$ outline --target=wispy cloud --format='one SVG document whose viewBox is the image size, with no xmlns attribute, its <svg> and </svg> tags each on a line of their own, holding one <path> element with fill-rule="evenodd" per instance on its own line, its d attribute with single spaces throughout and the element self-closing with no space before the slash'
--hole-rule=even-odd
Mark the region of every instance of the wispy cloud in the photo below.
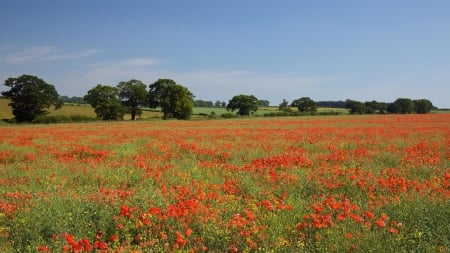
<svg viewBox="0 0 450 253">
<path fill-rule="evenodd" d="M 100 52 L 99 50 L 89 49 L 84 51 L 76 52 L 62 52 L 55 47 L 45 46 L 41 46 L 37 47 L 29 47 L 17 52 L 13 52 L 2 56 L 3 61 L 8 64 L 20 64 L 32 62 L 47 61 L 63 60 L 68 59 L 76 59 L 88 57 Z"/>
<path fill-rule="evenodd" d="M 110 61 L 91 65 L 85 76 L 91 78 L 91 80 L 97 80 L 99 81 L 113 84 L 117 81 L 124 81 L 135 78 L 140 79 L 147 79 L 154 71 L 154 70 L 162 61 L 155 58 L 151 58 L 141 57 L 139 58 L 131 58 L 115 61 Z"/>
</svg>

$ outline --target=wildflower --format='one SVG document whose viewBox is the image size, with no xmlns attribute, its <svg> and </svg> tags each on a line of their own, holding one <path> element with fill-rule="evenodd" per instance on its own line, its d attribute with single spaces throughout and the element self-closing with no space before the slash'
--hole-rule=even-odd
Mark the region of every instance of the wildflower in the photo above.
<svg viewBox="0 0 450 253">
<path fill-rule="evenodd" d="M 50 252 L 50 249 L 48 247 L 40 245 L 39 247 L 38 245 L 38 251 L 41 252 Z"/>
<path fill-rule="evenodd" d="M 193 232 L 194 231 L 190 228 L 187 228 L 185 232 L 186 236 L 190 236 Z"/>
<path fill-rule="evenodd" d="M 187 242 L 187 241 L 179 231 L 176 231 L 175 233 L 176 237 L 176 241 L 175 241 L 177 245 L 182 246 L 184 246 Z"/>
<path fill-rule="evenodd" d="M 114 234 L 115 235 L 111 235 L 109 239 L 109 242 L 113 243 L 114 242 L 118 240 L 118 235 Z"/>
<path fill-rule="evenodd" d="M 384 220 L 380 218 L 378 219 L 377 219 L 375 223 L 377 227 L 381 227 L 379 228 L 384 227 L 386 226 L 386 225 Z"/>
<path fill-rule="evenodd" d="M 94 248 L 100 250 L 107 250 L 108 248 L 108 244 L 105 242 L 99 241 L 95 241 L 94 244 Z"/>
</svg>

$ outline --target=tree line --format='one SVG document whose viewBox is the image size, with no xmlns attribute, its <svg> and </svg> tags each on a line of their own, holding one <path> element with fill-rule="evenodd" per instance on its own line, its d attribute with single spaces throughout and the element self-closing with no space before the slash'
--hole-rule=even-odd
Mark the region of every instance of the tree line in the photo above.
<svg viewBox="0 0 450 253">
<path fill-rule="evenodd" d="M 409 98 L 397 98 L 394 102 L 390 103 L 373 101 L 369 101 L 363 102 L 347 99 L 345 107 L 348 109 L 350 114 L 371 114 L 378 113 L 382 114 L 385 113 L 404 114 L 408 114 L 413 113 L 422 114 L 429 113 L 432 109 L 436 109 L 433 105 L 431 101 L 427 99 L 421 99 L 413 100 Z"/>
<path fill-rule="evenodd" d="M 234 112 L 238 115 L 249 115 L 257 111 L 259 106 L 269 106 L 269 100 L 261 100 L 252 95 L 239 94 L 233 97 L 227 102 L 217 100 L 214 104 L 212 101 L 194 100 L 194 94 L 187 88 L 170 79 L 159 79 L 148 86 L 142 82 L 136 79 L 120 82 L 115 86 L 99 84 L 89 90 L 84 97 L 73 97 L 59 96 L 55 86 L 47 83 L 37 76 L 23 75 L 16 78 L 9 78 L 3 83 L 11 89 L 0 93 L 5 97 L 11 99 L 10 104 L 16 122 L 33 122 L 35 118 L 47 114 L 52 105 L 55 109 L 61 108 L 65 102 L 80 103 L 87 103 L 93 108 L 98 118 L 102 120 L 123 120 L 125 114 L 129 112 L 132 121 L 142 114 L 142 107 L 160 108 L 163 114 L 163 118 L 189 119 L 192 114 L 194 106 L 205 107 L 224 107 L 229 111 Z M 344 101 L 328 101 L 316 102 L 308 97 L 302 97 L 294 100 L 290 103 L 284 99 L 277 109 L 281 111 L 288 112 L 295 108 L 301 113 L 314 113 L 319 106 L 346 107 L 351 114 L 380 113 L 427 113 L 434 108 L 430 100 L 425 99 L 412 100 L 407 98 L 400 98 L 392 103 L 376 102 L 378 101 L 361 102 L 348 99 Z"/>
</svg>

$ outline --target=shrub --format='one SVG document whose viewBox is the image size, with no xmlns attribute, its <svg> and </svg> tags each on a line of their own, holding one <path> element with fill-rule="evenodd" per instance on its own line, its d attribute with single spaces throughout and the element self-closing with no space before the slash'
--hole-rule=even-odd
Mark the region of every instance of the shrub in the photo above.
<svg viewBox="0 0 450 253">
<path fill-rule="evenodd" d="M 232 113 L 225 113 L 221 114 L 221 117 L 224 118 L 235 118 L 238 116 L 236 114 Z"/>
</svg>

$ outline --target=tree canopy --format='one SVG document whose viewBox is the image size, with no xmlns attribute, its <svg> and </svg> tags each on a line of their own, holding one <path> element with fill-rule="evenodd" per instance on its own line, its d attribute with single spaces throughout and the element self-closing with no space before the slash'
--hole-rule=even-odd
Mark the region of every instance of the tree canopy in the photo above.
<svg viewBox="0 0 450 253">
<path fill-rule="evenodd" d="M 138 80 L 133 79 L 126 82 L 121 82 L 116 86 L 119 90 L 119 97 L 121 100 L 123 105 L 127 107 L 128 111 L 131 115 L 131 120 L 135 120 L 136 115 L 140 115 L 143 113 L 139 106 L 146 104 L 148 97 L 147 86 L 142 82 Z"/>
<path fill-rule="evenodd" d="M 84 100 L 93 107 L 96 114 L 99 119 L 106 120 L 122 120 L 127 108 L 123 106 L 119 97 L 120 92 L 118 88 L 106 85 L 99 84 L 88 91 L 86 95 L 84 96 Z"/>
<path fill-rule="evenodd" d="M 311 98 L 307 97 L 304 97 L 297 99 L 292 102 L 291 106 L 297 107 L 299 112 L 316 112 L 317 110 L 317 106 L 315 102 Z"/>
<path fill-rule="evenodd" d="M 417 100 L 413 100 L 414 108 L 415 112 L 419 114 L 422 114 L 429 113 L 434 107 L 431 101 L 426 99 L 419 99 Z"/>
<path fill-rule="evenodd" d="M 281 111 L 290 111 L 289 103 L 286 99 L 282 99 L 284 100 L 279 104 L 278 110 Z"/>
<path fill-rule="evenodd" d="M 61 108 L 63 104 L 59 97 L 59 95 L 54 86 L 35 76 L 27 75 L 23 75 L 17 78 L 8 78 L 3 85 L 10 87 L 10 90 L 0 93 L 4 96 L 11 99 L 11 103 L 8 105 L 12 107 L 12 112 L 17 122 L 31 122 L 38 116 L 43 115 L 48 113 L 47 109 L 49 109 L 52 105 L 56 109 Z"/>
<path fill-rule="evenodd" d="M 260 101 L 253 95 L 245 95 L 241 94 L 241 95 L 234 96 L 229 102 L 227 106 L 227 110 L 230 111 L 238 110 L 237 114 L 242 116 L 246 115 L 250 115 L 251 112 L 256 112 L 260 103 Z"/>
<path fill-rule="evenodd" d="M 149 86 L 149 106 L 152 108 L 161 107 L 164 116 L 162 117 L 165 119 L 171 118 L 173 117 L 177 119 L 189 119 L 193 112 L 193 101 L 194 95 L 185 87 L 181 85 L 170 79 L 160 79 L 155 82 Z"/>
<path fill-rule="evenodd" d="M 387 110 L 389 111 L 387 112 L 393 113 L 408 114 L 413 112 L 414 108 L 414 104 L 412 100 L 408 98 L 397 98 L 393 103 L 389 104 Z"/>
</svg>

